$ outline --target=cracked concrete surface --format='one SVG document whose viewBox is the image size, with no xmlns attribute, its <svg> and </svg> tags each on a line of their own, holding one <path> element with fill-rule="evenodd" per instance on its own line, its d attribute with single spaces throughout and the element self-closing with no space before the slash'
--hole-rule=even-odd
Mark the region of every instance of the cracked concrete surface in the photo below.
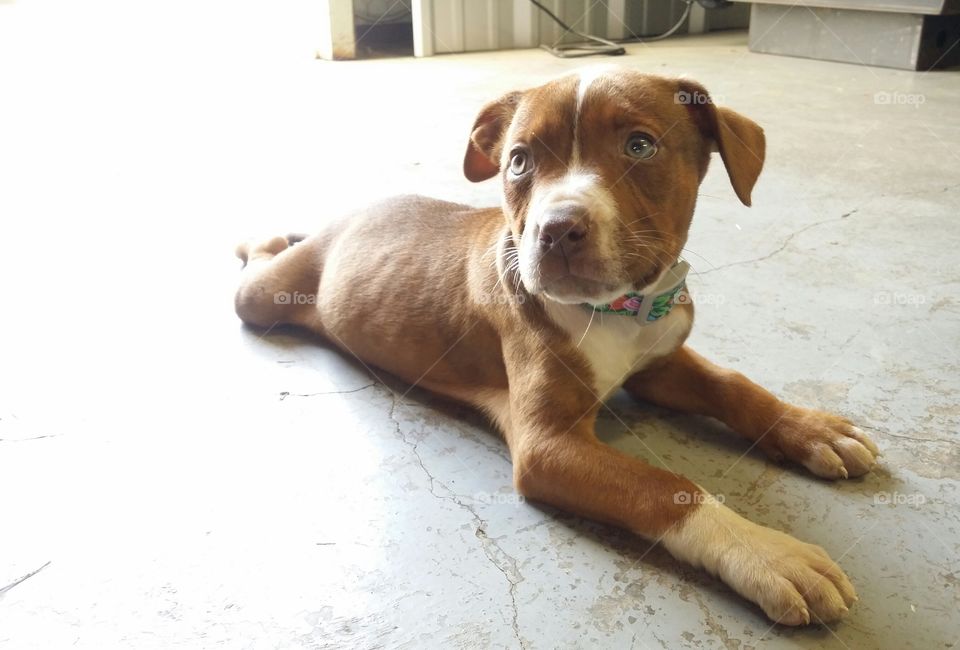
<svg viewBox="0 0 960 650">
<path fill-rule="evenodd" d="M 742 260 L 711 267 L 698 273 L 698 275 L 703 275 L 735 266 L 746 265 L 769 260 L 770 258 L 783 252 L 797 236 L 813 228 L 836 221 L 848 218 L 857 212 L 857 208 L 841 215 L 835 219 L 828 219 L 812 223 L 802 227 L 788 234 L 781 244 L 774 250 L 759 257 L 746 260 Z"/>
<path fill-rule="evenodd" d="M 872 433 L 884 453 L 877 471 L 860 480 L 829 484 L 797 468 L 774 466 L 712 421 L 644 407 L 618 394 L 599 416 L 599 435 L 613 446 L 694 478 L 740 513 L 825 547 L 848 572 L 861 597 L 847 621 L 829 628 L 772 628 L 761 612 L 712 579 L 628 534 L 517 498 L 505 448 L 478 414 L 378 376 L 311 337 L 280 328 L 266 334 L 241 328 L 231 310 L 238 269 L 232 246 L 249 235 L 311 230 L 343 210 L 391 193 L 418 192 L 484 206 L 499 201 L 495 184 L 470 185 L 460 177 L 462 152 L 476 109 L 489 98 L 581 65 L 532 51 L 334 64 L 311 60 L 313 3 L 207 2 L 184 6 L 93 1 L 74 4 L 0 3 L 0 85 L 7 90 L 0 127 L 0 205 L 5 316 L 0 358 L 0 631 L 2 648 L 377 648 L 952 648 L 960 641 L 960 450 L 960 364 L 959 79 L 955 71 L 923 74 L 749 54 L 742 32 L 632 47 L 618 62 L 665 74 L 687 74 L 766 128 L 769 155 L 750 210 L 739 205 L 717 160 L 705 180 L 687 251 L 697 318 L 691 343 L 710 358 L 745 372 L 787 399 L 845 414 Z M 921 95 L 920 104 L 874 104 L 877 91 Z"/>
</svg>

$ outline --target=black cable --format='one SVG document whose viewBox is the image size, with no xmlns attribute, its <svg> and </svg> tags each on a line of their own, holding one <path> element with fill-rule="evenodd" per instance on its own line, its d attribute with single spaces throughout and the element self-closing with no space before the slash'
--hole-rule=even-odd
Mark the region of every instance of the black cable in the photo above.
<svg viewBox="0 0 960 650">
<path fill-rule="evenodd" d="M 682 14 L 678 21 L 667 31 L 655 36 L 645 37 L 639 37 L 631 31 L 634 36 L 630 39 L 624 39 L 618 42 L 624 43 L 629 42 L 649 42 L 664 39 L 674 34 L 683 24 L 687 19 L 690 13 L 693 2 L 693 0 L 685 0 L 686 5 Z"/>
<path fill-rule="evenodd" d="M 541 43 L 541 48 L 560 58 L 575 58 L 603 54 L 613 56 L 626 54 L 626 50 L 615 42 L 575 30 L 564 22 L 555 14 L 537 0 L 530 0 L 531 3 L 537 7 L 559 25 L 567 33 L 571 33 L 584 39 L 587 43 L 577 44 L 568 44 L 550 47 Z"/>
<path fill-rule="evenodd" d="M 565 23 L 556 15 L 537 0 L 529 1 L 556 22 L 567 33 L 571 33 L 584 39 L 586 43 L 576 44 L 564 44 L 552 46 L 541 44 L 541 48 L 560 58 L 572 58 L 599 55 L 617 56 L 625 54 L 626 50 L 619 44 L 623 43 L 648 42 L 666 38 L 674 34 L 688 18 L 693 0 L 685 0 L 686 5 L 683 13 L 677 23 L 664 33 L 649 37 L 639 37 L 634 34 L 633 38 L 614 41 L 577 31 Z"/>
<path fill-rule="evenodd" d="M 354 16 L 364 21 L 369 25 L 373 25 L 405 23 L 411 22 L 411 7 L 406 3 L 400 0 L 396 0 L 393 5 L 379 15 L 370 14 L 360 7 L 355 5 L 354 10 Z"/>
</svg>

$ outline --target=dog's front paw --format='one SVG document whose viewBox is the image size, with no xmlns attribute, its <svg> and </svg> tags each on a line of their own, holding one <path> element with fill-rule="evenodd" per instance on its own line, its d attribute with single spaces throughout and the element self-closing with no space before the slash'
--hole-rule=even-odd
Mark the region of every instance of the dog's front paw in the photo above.
<svg viewBox="0 0 960 650">
<path fill-rule="evenodd" d="M 791 536 L 769 528 L 753 524 L 749 528 L 743 529 L 741 538 L 732 542 L 721 561 L 720 576 L 737 592 L 758 604 L 772 621 L 788 625 L 827 623 L 838 620 L 846 615 L 849 607 L 856 599 L 854 588 L 847 577 L 822 548 L 802 542 Z"/>
<path fill-rule="evenodd" d="M 843 618 L 857 599 L 854 588 L 847 577 L 822 548 L 802 542 L 787 534 L 752 523 L 721 504 L 707 503 L 699 507 L 679 525 L 679 530 L 664 535 L 664 543 L 675 556 L 697 566 L 701 566 L 720 578 L 739 594 L 760 606 L 772 621 L 786 625 L 796 625 L 832 622 Z"/>
<path fill-rule="evenodd" d="M 879 450 L 875 443 L 862 431 L 844 418 L 824 412 L 788 406 L 786 412 L 761 438 L 760 446 L 767 453 L 778 460 L 784 457 L 801 464 L 819 477 L 834 479 L 856 477 L 869 472 L 876 463 Z"/>
</svg>

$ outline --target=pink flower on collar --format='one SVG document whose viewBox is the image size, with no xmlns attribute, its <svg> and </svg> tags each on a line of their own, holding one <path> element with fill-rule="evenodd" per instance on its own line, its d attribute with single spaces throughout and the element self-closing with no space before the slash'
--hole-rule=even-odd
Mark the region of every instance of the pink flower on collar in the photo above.
<svg viewBox="0 0 960 650">
<path fill-rule="evenodd" d="M 610 309 L 615 311 L 622 310 L 627 310 L 635 312 L 639 311 L 642 300 L 642 297 L 625 295 L 618 298 L 611 303 L 610 304 Z"/>
<path fill-rule="evenodd" d="M 623 304 L 622 308 L 632 311 L 639 311 L 642 301 L 641 297 L 634 296 L 628 298 Z"/>
</svg>

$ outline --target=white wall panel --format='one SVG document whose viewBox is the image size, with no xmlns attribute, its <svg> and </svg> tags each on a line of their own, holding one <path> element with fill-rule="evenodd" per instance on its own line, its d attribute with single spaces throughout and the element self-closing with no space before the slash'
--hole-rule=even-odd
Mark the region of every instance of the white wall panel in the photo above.
<svg viewBox="0 0 960 650">
<path fill-rule="evenodd" d="M 464 50 L 469 51 L 498 49 L 499 11 L 495 0 L 460 0 L 463 7 L 464 39 Z"/>
<path fill-rule="evenodd" d="M 623 39 L 628 36 L 627 25 L 625 21 L 627 0 L 608 0 L 606 4 L 608 10 L 604 12 L 606 15 L 606 34 L 609 39 Z"/>
<path fill-rule="evenodd" d="M 435 53 L 435 40 L 433 30 L 433 21 L 434 17 L 433 0 L 412 0 L 412 26 L 414 46 L 414 55 L 418 57 L 431 56 Z"/>
<path fill-rule="evenodd" d="M 464 6 L 467 0 L 433 0 L 433 25 L 432 29 L 435 53 L 446 53 L 467 51 L 465 46 L 464 25 Z"/>
<path fill-rule="evenodd" d="M 540 44 L 555 45 L 583 40 L 573 34 L 566 33 L 549 17 L 527 0 L 413 0 L 413 20 L 416 56 L 424 56 L 439 53 L 534 47 Z M 625 38 L 633 35 L 650 35 L 660 33 L 670 28 L 682 14 L 685 2 L 680 0 L 543 0 L 543 4 L 576 30 L 614 39 Z"/>
<path fill-rule="evenodd" d="M 532 3 L 513 0 L 506 0 L 506 3 L 512 5 L 512 30 L 514 47 L 523 48 L 535 47 L 540 43 L 539 19 L 540 11 Z"/>
</svg>

